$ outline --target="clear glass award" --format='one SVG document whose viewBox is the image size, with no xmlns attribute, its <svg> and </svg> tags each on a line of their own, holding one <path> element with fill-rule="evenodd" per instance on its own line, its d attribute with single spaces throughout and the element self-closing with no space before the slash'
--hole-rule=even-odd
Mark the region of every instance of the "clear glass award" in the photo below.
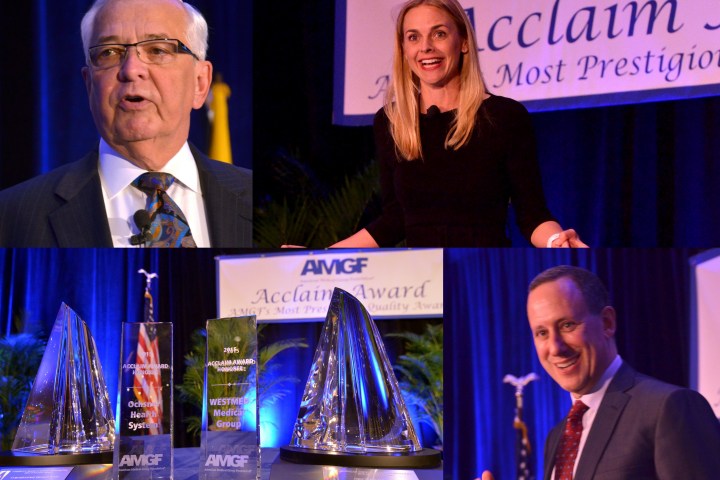
<svg viewBox="0 0 720 480">
<path fill-rule="evenodd" d="M 439 464 L 439 452 L 423 450 L 419 443 L 396 378 L 387 356 L 381 336 L 374 322 L 362 304 L 346 291 L 335 288 L 302 399 L 290 446 L 281 448 L 281 459 L 300 463 L 322 463 L 345 466 L 382 467 L 432 467 Z"/>
<path fill-rule="evenodd" d="M 62 303 L 55 322 L 12 447 L 12 451 L 45 454 L 87 454 L 112 450 L 115 432 L 115 425 L 106 387 L 94 340 L 86 324 L 70 307 Z"/>
<path fill-rule="evenodd" d="M 207 340 L 205 378 L 203 396 L 202 451 L 200 479 L 216 479 L 233 478 L 243 480 L 255 480 L 259 478 L 260 455 L 257 394 L 258 370 L 257 326 L 255 316 L 237 317 L 208 320 L 206 324 Z"/>
<path fill-rule="evenodd" d="M 122 324 L 121 361 L 119 380 L 116 433 L 113 466 L 113 479 L 170 479 L 173 473 L 173 362 L 172 358 L 173 330 L 171 323 L 157 322 L 127 323 Z"/>
</svg>

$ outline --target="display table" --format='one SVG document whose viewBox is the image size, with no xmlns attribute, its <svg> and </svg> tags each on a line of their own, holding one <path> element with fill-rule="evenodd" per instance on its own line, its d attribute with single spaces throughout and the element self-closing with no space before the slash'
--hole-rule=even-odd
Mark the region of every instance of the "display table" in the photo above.
<svg viewBox="0 0 720 480">
<path fill-rule="evenodd" d="M 321 480 L 328 478 L 344 480 L 362 479 L 385 480 L 442 480 L 442 466 L 433 469 L 415 470 L 376 469 L 360 468 L 335 467 L 316 465 L 301 465 L 283 461 L 279 457 L 279 448 L 263 448 L 261 458 L 261 480 Z M 4 480 L 24 479 L 43 480 L 109 480 L 113 477 L 111 465 L 83 465 L 63 467 L 7 467 L 2 465 L 2 457 L 0 457 L 0 477 Z M 200 448 L 184 448 L 174 450 L 174 480 L 196 480 L 198 476 L 198 459 L 200 455 Z M 9 475 L 2 477 L 4 471 L 10 471 Z"/>
</svg>

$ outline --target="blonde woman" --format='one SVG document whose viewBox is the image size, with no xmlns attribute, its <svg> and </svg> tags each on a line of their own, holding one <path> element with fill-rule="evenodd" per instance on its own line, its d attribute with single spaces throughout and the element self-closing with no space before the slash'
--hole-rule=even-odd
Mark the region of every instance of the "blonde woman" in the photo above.
<svg viewBox="0 0 720 480">
<path fill-rule="evenodd" d="M 398 15 L 392 76 L 385 106 L 375 116 L 374 129 L 378 160 L 381 168 L 382 215 L 364 229 L 332 246 L 337 247 L 364 247 L 393 246 L 404 239 L 408 246 L 457 247 L 486 246 L 508 246 L 506 223 L 509 203 L 513 205 L 520 230 L 531 243 L 538 247 L 585 247 L 574 230 L 563 230 L 546 207 L 537 161 L 534 135 L 529 114 L 521 104 L 510 99 L 489 94 L 484 85 L 477 56 L 477 46 L 473 29 L 461 5 L 455 0 L 411 0 L 404 4 Z"/>
</svg>

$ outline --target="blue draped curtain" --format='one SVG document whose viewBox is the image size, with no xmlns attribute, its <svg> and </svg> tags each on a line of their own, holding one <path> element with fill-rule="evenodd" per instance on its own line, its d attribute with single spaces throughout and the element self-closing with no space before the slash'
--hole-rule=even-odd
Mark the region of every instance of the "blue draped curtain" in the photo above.
<svg viewBox="0 0 720 480">
<path fill-rule="evenodd" d="M 716 207 L 720 198 L 720 97 L 539 113 L 533 114 L 544 186 L 550 208 L 563 225 L 576 228 L 588 243 L 595 246 L 678 246 L 707 247 L 720 245 L 720 223 Z M 229 105 L 235 163 L 250 167 L 255 159 L 255 190 L 258 200 L 296 194 L 299 185 L 281 183 L 271 165 L 291 159 L 306 167 L 329 188 L 374 160 L 371 128 L 332 126 L 333 33 L 335 0 L 276 2 L 197 0 L 193 3 L 205 14 L 210 26 L 210 59 L 232 89 Z M 87 95 L 79 72 L 84 63 L 78 25 L 91 0 L 66 1 L 30 0 L 26 2 L 9 2 L 0 18 L 0 37 L 6 69 L 0 80 L 0 189 L 78 158 L 94 147 L 98 137 L 87 106 Z M 193 113 L 191 140 L 202 149 L 206 149 L 207 123 L 203 109 Z M 510 233 L 514 245 L 527 245 L 511 222 Z"/>
<path fill-rule="evenodd" d="M 118 383 L 120 336 L 121 322 L 142 321 L 145 276 L 138 273 L 139 268 L 159 274 L 152 287 L 156 321 L 173 322 L 175 382 L 180 384 L 184 370 L 183 356 L 190 350 L 190 335 L 195 329 L 204 328 L 206 319 L 217 318 L 216 255 L 258 255 L 245 251 L 198 249 L 179 250 L 147 249 L 0 249 L 0 335 L 24 332 L 36 333 L 42 338 L 47 338 L 62 302 L 68 304 L 88 325 L 96 342 L 111 400 L 116 398 Z M 268 324 L 262 334 L 260 347 L 276 341 L 292 338 L 304 338 L 309 347 L 284 351 L 272 361 L 280 365 L 278 375 L 294 377 L 299 381 L 287 385 L 287 396 L 261 412 L 261 437 L 263 446 L 277 447 L 289 442 L 323 322 Z M 403 331 L 424 332 L 426 322 L 422 320 L 384 320 L 377 323 L 381 334 Z M 193 407 L 176 402 L 176 432 L 185 432 L 184 418 L 200 414 Z M 391 361 L 404 352 L 403 340 L 387 337 L 385 345 Z M 177 434 L 175 443 L 180 447 L 193 445 L 196 441 L 184 434 Z M 430 431 L 420 430 L 426 443 L 432 446 L 434 436 Z M 252 280 L 248 279 L 248 288 L 253 288 Z"/>
<path fill-rule="evenodd" d="M 720 98 L 715 97 L 599 108 L 537 113 L 533 117 L 538 140 L 539 156 L 546 196 L 551 210 L 565 226 L 575 228 L 589 245 L 606 247 L 630 246 L 637 247 L 713 247 L 720 244 L 720 218 L 716 207 L 720 202 L 720 119 Z"/>
<path fill-rule="evenodd" d="M 88 325 L 96 342 L 111 400 L 116 398 L 118 383 L 120 336 L 121 323 L 125 321 L 141 321 L 143 313 L 143 295 L 146 277 L 137 273 L 140 268 L 159 274 L 152 287 L 156 321 L 173 322 L 175 378 L 176 384 L 182 381 L 184 355 L 190 350 L 190 332 L 204 327 L 206 319 L 217 318 L 215 255 L 241 252 L 201 249 L 189 251 L 167 251 L 151 249 L 0 249 L 0 335 L 22 332 L 36 333 L 42 338 L 47 338 L 62 302 L 68 304 Z M 285 402 L 279 402 L 266 412 L 273 427 L 264 432 L 263 443 L 267 446 L 278 446 L 288 442 L 321 324 L 317 323 L 268 325 L 263 342 L 269 342 L 285 338 L 304 337 L 311 348 L 285 351 L 275 359 L 283 365 L 282 374 L 298 377 L 298 384 L 289 386 L 290 392 Z M 200 413 L 189 406 L 176 403 L 176 430 L 185 432 L 184 417 Z M 176 435 L 177 446 L 191 446 L 194 441 L 186 435 Z"/>
<path fill-rule="evenodd" d="M 25 2 L 8 2 L 0 19 L 0 37 L 6 64 L 0 86 L 0 190 L 80 158 L 95 147 L 99 138 L 89 110 L 87 96 L 81 73 L 84 62 L 80 32 L 80 22 L 93 0 L 75 0 L 59 2 L 48 0 L 29 0 Z M 222 74 L 232 93 L 228 101 L 234 164 L 252 168 L 252 117 L 253 1 L 228 2 L 223 0 L 196 0 L 190 2 L 203 13 L 210 27 L 208 58 L 213 62 L 215 72 Z M 208 125 L 206 111 L 205 107 L 192 113 L 190 140 L 203 151 L 207 151 Z"/>
<path fill-rule="evenodd" d="M 106 249 L 0 249 L 0 323 L 3 335 L 22 332 L 34 333 L 46 340 L 62 302 L 70 306 L 88 325 L 96 343 L 111 400 L 115 400 L 118 386 L 119 357 L 121 322 L 142 321 L 145 277 L 137 273 L 140 268 L 158 273 L 159 279 L 155 280 L 151 292 L 154 298 L 156 321 L 173 321 L 175 334 L 174 351 L 176 374 L 182 371 L 183 356 L 188 349 L 190 332 L 204 326 L 205 319 L 216 318 L 213 251 L 201 250 L 188 254 L 139 249 L 120 250 Z M 178 415 L 182 423 L 183 409 L 177 408 Z"/>
<path fill-rule="evenodd" d="M 461 480 L 473 479 L 488 468 L 500 479 L 515 478 L 514 388 L 502 382 L 505 374 L 522 375 L 535 371 L 541 379 L 525 387 L 524 418 L 528 425 L 537 478 L 542 478 L 542 456 L 545 437 L 549 430 L 566 415 L 570 407 L 569 396 L 547 375 L 537 359 L 526 316 L 527 286 L 532 278 L 545 269 L 560 264 L 571 264 L 593 270 L 605 281 L 618 314 L 618 332 L 616 336 L 620 355 L 638 370 L 671 383 L 689 386 L 689 259 L 693 251 L 678 249 L 599 249 L 575 251 L 516 249 L 453 249 L 445 251 L 445 406 L 446 436 L 444 457 L 446 478 Z"/>
<path fill-rule="evenodd" d="M 604 247 L 626 246 L 711 247 L 720 245 L 720 187 L 720 97 L 558 111 L 531 114 L 538 140 L 538 151 L 545 193 L 551 210 L 564 226 L 575 228 L 590 245 Z M 287 180 L 271 171 L 270 165 L 296 160 L 309 169 L 330 188 L 374 159 L 372 133 L 370 127 L 340 127 L 332 125 L 333 31 L 336 0 L 304 1 L 284 2 L 281 9 L 273 2 L 258 2 L 255 21 L 256 41 L 255 77 L 263 79 L 254 85 L 254 97 L 258 105 L 254 112 L 256 175 L 256 192 L 279 198 L 291 196 L 301 188 L 294 176 Z M 512 222 L 510 228 L 514 246 L 527 246 Z M 377 22 L 390 22 L 390 18 L 378 18 Z"/>
</svg>

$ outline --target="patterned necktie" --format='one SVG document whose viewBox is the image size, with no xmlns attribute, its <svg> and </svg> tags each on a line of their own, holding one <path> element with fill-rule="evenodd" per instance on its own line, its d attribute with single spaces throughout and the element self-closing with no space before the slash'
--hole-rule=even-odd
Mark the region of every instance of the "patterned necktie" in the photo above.
<svg viewBox="0 0 720 480">
<path fill-rule="evenodd" d="M 569 413 L 561 439 L 555 457 L 555 480 L 572 480 L 574 467 L 578 452 L 578 448 L 583 428 L 582 425 L 582 417 L 589 407 L 577 399 L 573 405 Z"/>
<path fill-rule="evenodd" d="M 146 209 L 150 215 L 151 223 L 149 231 L 149 237 L 148 246 L 165 248 L 172 247 L 195 248 L 196 244 L 193 238 L 186 218 L 176 203 L 167 195 L 166 191 L 176 179 L 170 174 L 159 172 L 148 172 L 139 176 L 132 185 L 148 195 Z"/>
</svg>

